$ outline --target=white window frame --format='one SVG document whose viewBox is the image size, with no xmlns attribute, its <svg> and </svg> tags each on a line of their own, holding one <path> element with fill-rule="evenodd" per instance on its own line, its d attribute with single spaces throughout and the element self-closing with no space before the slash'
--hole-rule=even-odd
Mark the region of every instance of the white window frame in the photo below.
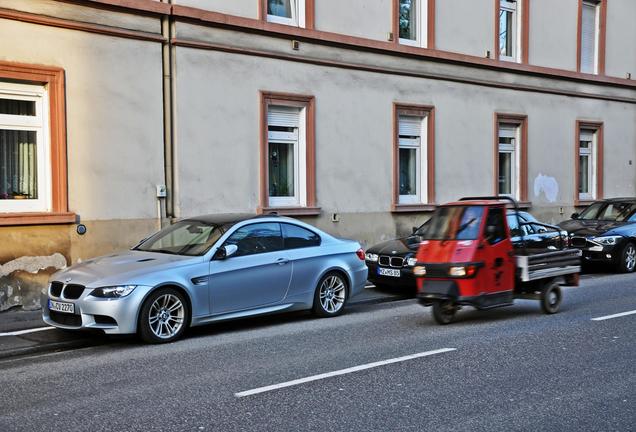
<svg viewBox="0 0 636 432">
<path fill-rule="evenodd" d="M 522 9 L 520 3 L 521 0 L 514 1 L 500 0 L 500 15 L 502 11 L 512 12 L 512 23 L 511 27 L 512 31 L 512 56 L 506 56 L 501 54 L 499 45 L 497 49 L 499 52 L 499 58 L 504 61 L 519 62 L 521 49 L 520 40 L 521 28 L 520 28 L 522 20 L 520 18 L 520 14 Z M 501 24 L 497 30 L 499 36 L 500 34 Z M 498 44 L 500 41 L 500 37 L 498 37 Z"/>
<path fill-rule="evenodd" d="M 37 182 L 38 198 L 21 200 L 9 199 L 0 199 L 0 213 L 48 212 L 51 208 L 51 174 L 49 134 L 49 116 L 48 109 L 49 103 L 48 94 L 44 86 L 13 83 L 0 82 L 0 97 L 18 100 L 31 101 L 35 102 L 35 116 L 0 114 L 0 129 L 9 130 L 32 131 L 36 133 L 36 140 Z"/>
<path fill-rule="evenodd" d="M 596 130 L 585 128 L 581 128 L 579 132 L 579 161 L 577 161 L 580 170 L 580 156 L 584 156 L 588 157 L 588 188 L 589 192 L 585 193 L 580 193 L 577 191 L 580 201 L 588 200 L 592 200 L 596 199 L 597 193 L 597 145 L 597 137 L 598 135 Z M 590 147 L 588 148 L 581 147 L 581 142 L 590 142 Z M 580 173 L 577 182 L 580 181 Z"/>
<path fill-rule="evenodd" d="M 520 125 L 517 125 L 503 121 L 498 124 L 498 154 L 497 163 L 499 169 L 499 155 L 503 153 L 507 153 L 512 155 L 511 174 L 511 194 L 503 194 L 500 190 L 497 191 L 499 195 L 508 196 L 517 199 L 520 195 L 520 184 L 519 180 L 520 176 Z M 501 138 L 514 138 L 514 144 L 504 143 L 501 142 Z M 498 171 L 497 185 L 499 189 L 499 178 L 502 173 Z"/>
<path fill-rule="evenodd" d="M 282 17 L 275 15 L 267 14 L 267 20 L 268 22 L 304 28 L 306 25 L 306 11 L 305 0 L 290 0 L 290 5 L 292 17 L 290 18 Z M 268 3 L 266 2 L 266 8 L 265 13 L 267 13 L 267 9 Z"/>
<path fill-rule="evenodd" d="M 400 4 L 398 0 L 398 9 L 397 13 L 398 17 L 398 27 L 396 36 L 398 39 L 400 44 L 418 47 L 426 48 L 428 41 L 428 0 L 414 0 L 416 4 L 416 38 L 415 40 L 400 38 L 399 35 L 399 10 Z"/>
<path fill-rule="evenodd" d="M 268 167 L 267 178 L 268 202 L 270 207 L 304 207 L 307 205 L 306 170 L 307 151 L 306 144 L 306 123 L 307 109 L 298 107 L 290 106 L 290 108 L 298 109 L 299 113 L 299 121 L 298 128 L 293 132 L 269 131 L 269 120 L 267 124 L 268 129 L 267 156 L 269 159 L 269 145 L 272 143 L 293 144 L 294 148 L 294 177 L 293 181 L 294 187 L 294 195 L 290 197 L 274 197 L 269 195 L 269 160 L 267 165 Z M 278 105 L 268 105 L 268 111 L 270 106 L 286 106 L 277 104 Z"/>
<path fill-rule="evenodd" d="M 580 36 L 581 38 L 580 42 L 581 50 L 581 62 L 580 66 L 581 72 L 588 73 L 598 74 L 599 62 L 600 22 L 600 13 L 601 1 L 583 1 L 581 6 L 583 9 L 581 12 L 581 27 Z M 583 54 L 584 22 L 584 11 L 586 7 L 594 8 L 594 44 L 593 63 L 591 71 L 584 68 L 583 58 L 584 52 Z"/>
<path fill-rule="evenodd" d="M 427 194 L 428 186 L 427 182 L 428 178 L 427 149 L 428 144 L 427 140 L 428 116 L 404 116 L 400 115 L 398 118 L 398 183 L 398 192 L 399 194 L 400 166 L 399 151 L 401 148 L 412 149 L 416 149 L 416 195 L 398 195 L 398 204 L 426 204 L 428 198 Z M 420 135 L 413 138 L 400 137 L 399 132 L 400 128 L 399 123 L 402 117 L 415 117 L 419 119 L 420 125 Z"/>
</svg>

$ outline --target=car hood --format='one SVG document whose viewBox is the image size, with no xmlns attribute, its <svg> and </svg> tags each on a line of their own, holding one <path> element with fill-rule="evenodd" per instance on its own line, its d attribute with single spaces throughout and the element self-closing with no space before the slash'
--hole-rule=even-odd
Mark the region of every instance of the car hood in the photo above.
<svg viewBox="0 0 636 432">
<path fill-rule="evenodd" d="M 389 255 L 404 256 L 408 254 L 414 254 L 417 250 L 420 244 L 419 237 L 413 236 L 386 241 L 375 245 L 368 249 L 367 252 L 382 255 Z"/>
<path fill-rule="evenodd" d="M 559 224 L 559 227 L 566 230 L 571 235 L 585 237 L 591 237 L 603 235 L 622 235 L 622 229 L 635 224 L 633 224 L 622 222 L 595 220 L 568 220 Z"/>
<path fill-rule="evenodd" d="M 142 277 L 150 273 L 201 261 L 203 257 L 196 257 L 149 252 L 131 250 L 111 255 L 94 258 L 74 265 L 53 275 L 50 280 L 76 284 L 92 287 L 109 286 L 123 284 L 143 284 Z"/>
</svg>

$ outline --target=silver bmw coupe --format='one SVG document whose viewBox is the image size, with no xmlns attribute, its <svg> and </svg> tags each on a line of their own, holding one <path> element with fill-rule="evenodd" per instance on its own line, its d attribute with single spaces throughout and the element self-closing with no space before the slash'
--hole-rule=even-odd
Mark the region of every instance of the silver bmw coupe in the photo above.
<svg viewBox="0 0 636 432">
<path fill-rule="evenodd" d="M 181 337 L 187 328 L 217 321 L 285 311 L 312 309 L 317 316 L 327 317 L 340 315 L 349 299 L 364 288 L 367 277 L 364 252 L 358 242 L 336 238 L 298 220 L 273 215 L 244 218 L 216 216 L 203 216 L 180 221 L 154 234 L 129 251 L 88 260 L 56 273 L 50 279 L 47 295 L 42 298 L 43 319 L 47 324 L 66 329 L 99 329 L 108 334 L 139 334 L 144 341 L 152 343 L 170 342 Z"/>
</svg>

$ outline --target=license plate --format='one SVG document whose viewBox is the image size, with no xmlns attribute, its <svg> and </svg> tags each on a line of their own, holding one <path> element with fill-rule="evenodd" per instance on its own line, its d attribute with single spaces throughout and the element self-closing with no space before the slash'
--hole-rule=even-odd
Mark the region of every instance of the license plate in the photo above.
<svg viewBox="0 0 636 432">
<path fill-rule="evenodd" d="M 400 270 L 396 269 L 378 268 L 378 275 L 384 276 L 395 277 L 399 277 L 402 275 L 401 274 Z"/>
<path fill-rule="evenodd" d="M 74 304 L 72 303 L 61 302 L 50 300 L 49 301 L 49 310 L 65 313 L 74 313 Z"/>
</svg>

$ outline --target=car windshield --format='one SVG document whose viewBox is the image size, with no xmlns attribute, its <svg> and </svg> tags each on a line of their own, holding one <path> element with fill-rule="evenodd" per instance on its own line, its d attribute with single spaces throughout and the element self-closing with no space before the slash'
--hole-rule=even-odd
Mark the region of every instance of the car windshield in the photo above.
<svg viewBox="0 0 636 432">
<path fill-rule="evenodd" d="M 636 212 L 636 202 L 609 202 L 607 203 L 595 203 L 593 204 L 583 211 L 579 217 L 581 219 L 589 220 L 596 219 L 606 221 L 613 221 L 622 222 L 626 220 Z"/>
<path fill-rule="evenodd" d="M 483 213 L 483 207 L 479 206 L 445 206 L 437 209 L 427 225 L 425 232 L 422 233 L 422 239 L 427 240 L 474 240 L 478 238 L 479 230 Z"/>
<path fill-rule="evenodd" d="M 133 249 L 135 250 L 179 255 L 198 256 L 205 254 L 221 236 L 226 231 L 220 226 L 200 221 L 187 220 L 178 222 L 158 232 L 142 242 L 142 243 Z"/>
</svg>

